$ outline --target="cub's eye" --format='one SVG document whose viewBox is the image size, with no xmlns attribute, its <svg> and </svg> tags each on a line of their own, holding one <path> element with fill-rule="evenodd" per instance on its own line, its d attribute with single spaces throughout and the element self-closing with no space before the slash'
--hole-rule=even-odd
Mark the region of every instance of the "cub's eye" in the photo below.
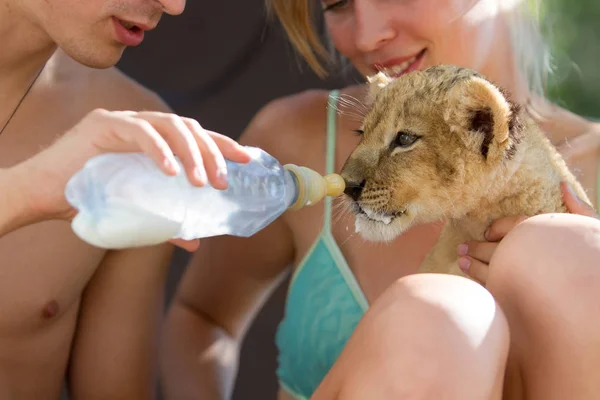
<svg viewBox="0 0 600 400">
<path fill-rule="evenodd" d="M 398 132 L 395 140 L 392 144 L 393 146 L 398 147 L 408 147 L 415 143 L 420 137 L 411 133 L 405 131 L 401 131 L 399 132 Z"/>
<path fill-rule="evenodd" d="M 357 130 L 353 130 L 353 131 L 356 135 L 361 136 L 364 134 L 364 131 L 360 129 L 355 129 Z"/>
</svg>

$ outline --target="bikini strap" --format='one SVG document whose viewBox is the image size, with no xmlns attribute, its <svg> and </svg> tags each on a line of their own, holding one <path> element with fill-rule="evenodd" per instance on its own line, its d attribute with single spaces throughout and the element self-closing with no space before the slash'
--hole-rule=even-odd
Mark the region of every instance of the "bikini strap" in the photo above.
<svg viewBox="0 0 600 400">
<path fill-rule="evenodd" d="M 329 92 L 327 108 L 327 133 L 326 156 L 326 174 L 334 173 L 335 165 L 336 128 L 337 110 L 337 101 L 338 103 L 339 90 L 333 90 Z M 332 201 L 332 198 L 328 196 L 325 199 L 324 230 L 331 232 Z"/>
</svg>

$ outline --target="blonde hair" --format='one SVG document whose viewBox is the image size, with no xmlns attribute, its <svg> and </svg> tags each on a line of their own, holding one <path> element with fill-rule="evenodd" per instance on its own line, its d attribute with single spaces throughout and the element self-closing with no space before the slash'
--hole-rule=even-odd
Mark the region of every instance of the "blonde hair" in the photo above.
<svg viewBox="0 0 600 400">
<path fill-rule="evenodd" d="M 515 58 L 516 67 L 523 75 L 531 93 L 543 98 L 547 90 L 548 79 L 549 75 L 553 70 L 550 48 L 547 41 L 542 31 L 543 13 L 542 0 L 521 0 L 512 10 L 508 12 L 508 25 L 511 39 L 511 43 Z"/>
<path fill-rule="evenodd" d="M 330 62 L 330 54 L 325 48 L 318 35 L 315 27 L 313 15 L 314 11 L 314 0 L 266 0 L 267 11 L 270 16 L 275 13 L 282 25 L 289 39 L 296 50 L 306 61 L 311 68 L 318 76 L 323 77 L 327 76 L 327 71 L 323 66 L 322 61 Z"/>
<path fill-rule="evenodd" d="M 509 28 L 512 46 L 515 54 L 515 62 L 527 81 L 530 91 L 541 97 L 545 94 L 548 74 L 551 70 L 549 49 L 542 35 L 541 28 L 542 0 L 514 0 L 508 14 Z M 271 16 L 274 12 L 282 25 L 290 41 L 295 49 L 317 75 L 323 78 L 329 74 L 323 64 L 328 64 L 332 62 L 332 55 L 325 47 L 319 38 L 314 19 L 314 0 L 266 0 L 267 11 Z M 499 0 L 506 4 L 506 0 Z"/>
</svg>

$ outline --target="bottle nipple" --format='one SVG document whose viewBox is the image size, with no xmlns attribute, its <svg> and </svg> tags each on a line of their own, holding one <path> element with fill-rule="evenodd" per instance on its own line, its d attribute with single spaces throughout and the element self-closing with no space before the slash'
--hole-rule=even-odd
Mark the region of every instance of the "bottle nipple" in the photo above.
<svg viewBox="0 0 600 400">
<path fill-rule="evenodd" d="M 345 181 L 339 174 L 330 174 L 323 176 L 310 168 L 302 167 L 292 164 L 285 164 L 284 168 L 294 174 L 298 183 L 298 195 L 295 203 L 288 208 L 291 210 L 298 210 L 303 207 L 313 205 L 319 202 L 326 196 L 336 197 L 343 194 L 345 187 Z"/>
</svg>

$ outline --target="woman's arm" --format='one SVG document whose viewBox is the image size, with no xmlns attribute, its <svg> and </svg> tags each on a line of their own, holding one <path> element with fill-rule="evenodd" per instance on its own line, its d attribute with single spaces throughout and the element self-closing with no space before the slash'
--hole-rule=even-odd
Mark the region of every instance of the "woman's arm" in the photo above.
<svg viewBox="0 0 600 400">
<path fill-rule="evenodd" d="M 294 259 L 295 249 L 292 231 L 283 216 L 250 238 L 225 236 L 203 239 L 184 276 L 168 313 L 164 329 L 161 359 L 161 372 L 163 392 L 167 400 L 200 399 L 222 399 L 230 397 L 237 370 L 240 343 L 250 323 Z M 289 152 L 301 153 L 301 149 L 289 143 L 298 138 L 298 125 L 293 119 L 299 114 L 298 109 L 287 101 L 275 101 L 264 107 L 252 121 L 240 139 L 240 143 L 262 148 L 283 162 L 289 158 Z M 289 128 L 282 131 L 282 125 Z"/>
<path fill-rule="evenodd" d="M 200 247 L 186 272 L 168 313 L 164 329 L 161 359 L 161 374 L 163 381 L 163 391 L 166 399 L 223 399 L 230 398 L 236 374 L 240 344 L 248 327 L 256 314 L 280 280 L 278 279 L 290 264 L 294 254 L 291 233 L 283 221 L 279 220 L 250 238 L 220 237 L 202 240 Z"/>
</svg>

